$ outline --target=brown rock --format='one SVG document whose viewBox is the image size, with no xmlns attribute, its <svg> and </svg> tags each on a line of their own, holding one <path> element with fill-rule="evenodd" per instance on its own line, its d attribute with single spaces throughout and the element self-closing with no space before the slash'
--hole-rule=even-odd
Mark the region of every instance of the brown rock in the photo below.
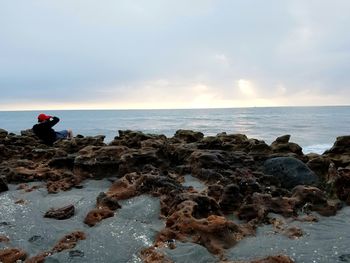
<svg viewBox="0 0 350 263">
<path fill-rule="evenodd" d="M 86 236 L 84 232 L 79 231 L 75 231 L 65 236 L 53 247 L 52 252 L 60 252 L 64 250 L 74 248 L 79 240 L 85 240 L 86 238 Z"/>
<path fill-rule="evenodd" d="M 254 230 L 240 226 L 222 216 L 212 215 L 206 218 L 197 219 L 192 216 L 197 205 L 196 202 L 187 200 L 178 205 L 175 212 L 169 216 L 166 222 L 166 228 L 161 231 L 157 236 L 156 240 L 156 244 L 160 245 L 168 240 L 175 239 L 182 241 L 192 240 L 192 242 L 198 243 L 206 247 L 211 253 L 218 254 L 222 253 L 224 249 L 230 248 L 245 236 L 254 233 Z"/>
<path fill-rule="evenodd" d="M 45 258 L 50 255 L 50 252 L 42 252 L 44 253 L 40 253 L 40 254 L 27 259 L 25 262 L 26 263 L 43 263 L 45 262 Z"/>
<path fill-rule="evenodd" d="M 185 142 L 189 143 L 196 142 L 200 140 L 204 137 L 203 133 L 199 132 L 197 132 L 189 130 L 177 130 L 174 136 L 174 138 L 176 138 Z"/>
<path fill-rule="evenodd" d="M 150 247 L 150 248 L 143 249 L 141 252 L 141 257 L 144 263 L 174 263 L 171 259 L 167 258 L 164 254 L 157 250 L 158 249 L 154 247 Z"/>
<path fill-rule="evenodd" d="M 75 209 L 74 205 L 69 205 L 64 207 L 56 209 L 52 208 L 48 211 L 45 213 L 44 217 L 49 218 L 51 218 L 61 220 L 67 219 L 73 216 L 75 211 Z"/>
<path fill-rule="evenodd" d="M 291 239 L 297 239 L 303 236 L 304 233 L 303 233 L 302 229 L 295 226 L 291 226 L 293 227 L 290 227 L 284 230 L 282 233 Z"/>
<path fill-rule="evenodd" d="M 343 168 L 349 165 L 350 165 L 350 136 L 339 136 L 341 137 L 337 137 L 336 141 L 331 149 L 328 150 L 322 155 L 328 157 L 331 161 L 335 163 L 337 167 L 343 167 Z"/>
<path fill-rule="evenodd" d="M 97 198 L 97 208 L 104 208 L 104 207 L 109 209 L 113 211 L 117 210 L 117 209 L 121 208 L 121 206 L 118 202 L 118 198 L 117 198 L 114 196 L 109 196 L 107 195 L 103 192 L 101 192 Z"/>
<path fill-rule="evenodd" d="M 255 219 L 262 220 L 266 218 L 267 214 L 271 212 L 283 215 L 284 216 L 289 217 L 296 214 L 295 207 L 296 209 L 296 202 L 295 198 L 281 197 L 273 197 L 269 194 L 254 193 L 252 197 L 246 198 L 243 204 L 240 208 L 238 212 L 239 218 L 245 220 L 249 221 Z"/>
<path fill-rule="evenodd" d="M 282 255 L 279 255 L 275 256 L 270 256 L 266 258 L 262 259 L 254 260 L 249 263 L 294 263 L 294 261 L 290 258 L 288 256 Z"/>
<path fill-rule="evenodd" d="M 295 143 L 289 142 L 290 136 L 291 135 L 283 135 L 285 136 L 278 137 L 271 145 L 272 151 L 275 153 L 290 154 L 294 154 L 299 156 L 303 155 L 302 150 L 302 149 L 299 145 Z"/>
<path fill-rule="evenodd" d="M 99 209 L 94 209 L 90 211 L 87 215 L 84 220 L 84 223 L 92 227 L 93 226 L 97 224 L 99 222 L 106 218 L 112 217 L 114 216 L 114 212 L 108 208 L 101 208 Z"/>
<path fill-rule="evenodd" d="M 9 242 L 10 241 L 8 237 L 3 235 L 0 235 L 0 243 L 3 242 Z"/>
<path fill-rule="evenodd" d="M 229 213 L 234 211 L 239 208 L 243 200 L 243 196 L 240 193 L 240 188 L 235 184 L 230 184 L 226 186 L 225 185 L 224 190 L 219 204 L 221 208 L 225 213 Z"/>
<path fill-rule="evenodd" d="M 120 160 L 122 155 L 129 150 L 127 147 L 121 146 L 88 146 L 80 150 L 74 161 L 74 173 L 83 177 L 87 177 L 104 178 L 109 176 L 113 176 L 118 174 L 119 165 L 121 160 Z"/>
<path fill-rule="evenodd" d="M 344 201 L 348 205 L 350 205 L 350 169 L 340 169 L 338 174 L 337 178 L 335 178 L 334 186 L 336 193 L 336 194 L 340 200 Z"/>
<path fill-rule="evenodd" d="M 20 249 L 14 248 L 8 248 L 4 249 L 0 249 L 0 262 L 5 263 L 14 263 L 18 261 L 19 260 L 25 260 L 27 256 L 26 252 Z"/>
<path fill-rule="evenodd" d="M 321 181 L 325 181 L 327 180 L 328 172 L 329 167 L 331 163 L 330 159 L 324 156 L 316 155 L 308 155 L 309 159 L 308 163 L 307 161 L 307 166 L 318 175 L 319 178 L 323 180 Z"/>
</svg>

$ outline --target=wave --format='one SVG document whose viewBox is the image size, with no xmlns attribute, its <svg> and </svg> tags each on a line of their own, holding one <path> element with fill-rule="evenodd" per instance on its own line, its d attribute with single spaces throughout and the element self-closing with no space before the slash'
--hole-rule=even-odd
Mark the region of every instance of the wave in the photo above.
<svg viewBox="0 0 350 263">
<path fill-rule="evenodd" d="M 303 150 L 304 154 L 312 153 L 323 154 L 324 152 L 332 147 L 332 144 L 313 144 L 315 145 L 311 145 L 304 147 L 303 146 Z"/>
</svg>

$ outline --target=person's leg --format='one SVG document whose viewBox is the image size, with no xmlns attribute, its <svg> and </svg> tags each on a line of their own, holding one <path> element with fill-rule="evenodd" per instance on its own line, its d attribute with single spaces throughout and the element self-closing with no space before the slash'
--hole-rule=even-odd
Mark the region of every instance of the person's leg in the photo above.
<svg viewBox="0 0 350 263">
<path fill-rule="evenodd" d="M 66 138 L 71 139 L 73 138 L 73 133 L 71 129 L 66 130 L 68 131 L 68 137 Z"/>
<path fill-rule="evenodd" d="M 61 131 L 55 131 L 56 135 L 56 140 L 61 139 L 68 139 L 69 137 L 69 131 L 67 130 L 63 130 Z"/>
</svg>

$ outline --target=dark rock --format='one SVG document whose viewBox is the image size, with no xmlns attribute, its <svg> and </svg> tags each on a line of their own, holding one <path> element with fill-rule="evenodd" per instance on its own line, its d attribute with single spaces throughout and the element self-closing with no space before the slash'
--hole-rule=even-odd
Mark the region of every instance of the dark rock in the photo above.
<svg viewBox="0 0 350 263">
<path fill-rule="evenodd" d="M 121 208 L 121 206 L 118 202 L 118 200 L 117 198 L 112 196 L 108 196 L 103 192 L 102 192 L 98 195 L 97 200 L 97 207 L 100 208 L 104 207 L 108 208 L 113 211 L 117 210 L 117 209 Z"/>
<path fill-rule="evenodd" d="M 53 168 L 60 168 L 58 169 L 64 168 L 72 170 L 74 167 L 75 159 L 76 155 L 71 154 L 71 155 L 59 157 L 55 157 L 53 158 L 49 161 L 48 165 Z"/>
<path fill-rule="evenodd" d="M 339 136 L 341 137 L 337 137 L 336 141 L 331 149 L 328 150 L 322 155 L 328 157 L 332 162 L 336 164 L 337 167 L 341 167 L 345 168 L 346 166 L 350 165 L 350 136 Z"/>
<path fill-rule="evenodd" d="M 302 150 L 302 149 L 299 145 L 295 143 L 289 142 L 290 136 L 291 135 L 283 135 L 285 136 L 278 137 L 271 145 L 272 151 L 275 153 L 290 154 L 294 154 L 299 155 L 297 156 L 303 155 Z"/>
<path fill-rule="evenodd" d="M 44 217 L 48 218 L 52 218 L 60 220 L 68 219 L 74 215 L 75 209 L 74 205 L 69 205 L 64 207 L 56 209 L 51 208 L 50 210 L 45 213 Z"/>
<path fill-rule="evenodd" d="M 8 187 L 7 184 L 4 179 L 0 177 L 0 193 L 6 191 L 10 189 Z"/>
<path fill-rule="evenodd" d="M 174 138 L 176 138 L 185 142 L 189 143 L 196 142 L 204 138 L 204 134 L 200 132 L 197 132 L 189 130 L 177 130 L 174 136 Z"/>
<path fill-rule="evenodd" d="M 275 141 L 278 143 L 288 143 L 290 139 L 291 135 L 282 135 L 284 136 L 277 137 Z"/>
<path fill-rule="evenodd" d="M 296 201 L 294 198 L 282 197 L 273 197 L 269 194 L 254 193 L 253 195 L 246 198 L 243 203 L 239 209 L 238 214 L 238 218 L 248 221 L 255 219 L 257 219 L 260 221 L 265 221 L 266 217 L 270 212 L 283 215 L 283 216 L 288 217 L 292 216 L 296 214 Z"/>
<path fill-rule="evenodd" d="M 221 208 L 225 213 L 229 213 L 237 209 L 241 205 L 243 198 L 243 197 L 240 193 L 240 188 L 235 184 L 231 184 L 224 187 L 224 191 L 221 197 L 221 200 L 219 204 Z"/>
<path fill-rule="evenodd" d="M 163 135 L 160 135 L 146 134 L 142 132 L 138 131 L 124 130 L 119 130 L 119 137 L 115 137 L 113 141 L 109 144 L 111 145 L 120 146 L 125 146 L 129 148 L 140 149 L 145 141 L 150 141 L 146 144 L 150 145 L 153 142 L 155 142 L 155 145 L 160 145 L 160 144 L 156 142 L 163 142 L 167 138 Z"/>
<path fill-rule="evenodd" d="M 309 161 L 307 162 L 307 166 L 314 172 L 316 173 L 319 178 L 323 181 L 325 181 L 327 180 L 328 172 L 329 167 L 331 163 L 330 159 L 324 156 L 317 155 L 313 155 L 309 157 Z"/>
<path fill-rule="evenodd" d="M 5 130 L 0 128 L 0 139 L 5 138 L 8 134 L 9 133 Z"/>
<path fill-rule="evenodd" d="M 333 186 L 335 190 L 336 194 L 340 200 L 344 201 L 348 205 L 350 205 L 350 169 L 340 169 L 338 174 L 333 185 Z"/>
<path fill-rule="evenodd" d="M 318 183 L 318 178 L 315 173 L 308 168 L 304 163 L 299 160 L 295 158 L 289 157 L 278 157 L 276 158 L 268 159 L 264 164 L 264 170 L 265 174 L 272 175 L 279 179 L 283 187 L 290 189 L 298 185 L 310 185 Z"/>
<path fill-rule="evenodd" d="M 74 161 L 74 172 L 84 177 L 89 177 L 102 178 L 119 174 L 118 173 L 119 165 L 121 161 L 121 157 L 124 153 L 128 151 L 128 148 L 121 146 L 102 146 L 104 147 L 96 146 L 88 146 L 79 151 Z"/>
<path fill-rule="evenodd" d="M 214 185 L 209 185 L 207 188 L 207 195 L 213 198 L 214 198 L 218 203 L 220 199 L 224 188 L 222 185 L 216 184 L 212 184 Z"/>
</svg>

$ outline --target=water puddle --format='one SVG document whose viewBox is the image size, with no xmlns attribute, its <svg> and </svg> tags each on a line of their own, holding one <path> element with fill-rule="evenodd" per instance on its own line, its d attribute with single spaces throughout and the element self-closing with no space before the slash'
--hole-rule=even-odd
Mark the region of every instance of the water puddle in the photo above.
<svg viewBox="0 0 350 263">
<path fill-rule="evenodd" d="M 10 187 L 10 191 L 5 192 L 0 195 L 0 234 L 9 237 L 10 243 L 0 243 L 0 248 L 11 247 L 17 247 L 23 249 L 32 256 L 52 248 L 60 238 L 71 232 L 79 230 L 87 234 L 86 240 L 80 241 L 75 248 L 55 254 L 47 258 L 45 262 L 141 262 L 138 255 L 141 250 L 153 244 L 154 237 L 159 230 L 163 228 L 163 222 L 159 220 L 160 206 L 158 198 L 147 196 L 141 196 L 120 202 L 122 208 L 116 211 L 115 216 L 104 220 L 94 227 L 90 227 L 82 223 L 86 215 L 95 206 L 96 198 L 99 193 L 108 189 L 110 182 L 106 180 L 94 181 L 86 181 L 83 189 L 74 189 L 56 194 L 47 194 L 46 189 L 42 188 L 26 194 L 21 190 L 15 190 L 15 187 Z M 61 207 L 69 204 L 74 204 L 76 209 L 74 217 L 64 220 L 59 220 L 44 218 L 44 213 L 51 207 Z M 25 199 L 25 204 L 14 204 L 17 199 Z"/>
<path fill-rule="evenodd" d="M 184 182 L 182 185 L 187 187 L 191 186 L 196 190 L 200 192 L 206 189 L 207 187 L 203 182 L 196 178 L 190 175 L 185 175 L 184 178 L 185 181 Z"/>
</svg>

